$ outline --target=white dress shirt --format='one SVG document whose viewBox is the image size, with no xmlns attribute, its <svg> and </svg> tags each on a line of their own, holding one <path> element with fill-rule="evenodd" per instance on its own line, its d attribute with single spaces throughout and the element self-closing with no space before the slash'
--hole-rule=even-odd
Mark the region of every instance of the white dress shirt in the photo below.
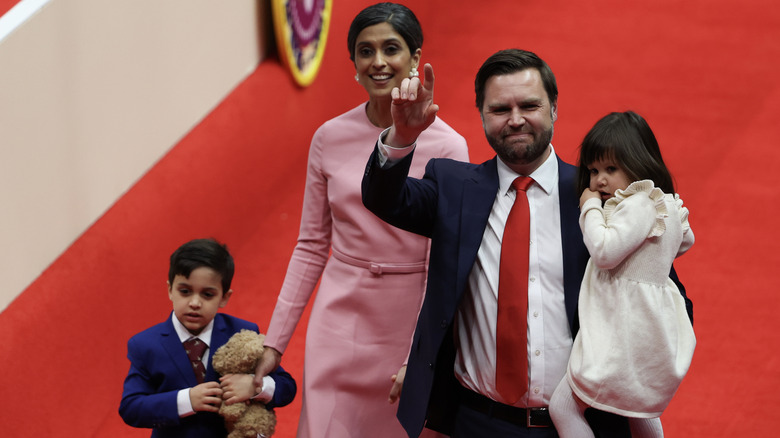
<svg viewBox="0 0 780 438">
<path fill-rule="evenodd" d="M 557 159 L 553 151 L 545 162 L 530 175 L 535 181 L 526 191 L 530 212 L 530 233 L 527 325 L 528 335 L 529 387 L 527 393 L 514 405 L 524 407 L 543 407 L 548 405 L 550 397 L 564 374 L 572 343 L 565 307 L 563 287 L 563 268 Z M 501 246 L 505 223 L 517 195 L 510 184 L 519 175 L 498 159 L 499 187 L 475 262 L 468 279 L 468 286 L 457 312 L 455 323 L 457 349 L 455 373 L 459 381 L 467 388 L 501 402 L 505 402 L 497 391 L 495 382 L 497 305 Z"/>
<path fill-rule="evenodd" d="M 195 413 L 192 407 L 191 400 L 189 394 L 190 388 L 184 388 L 177 393 L 177 404 L 179 416 L 184 417 L 192 415 Z M 197 337 L 199 339 L 207 345 L 201 360 L 206 368 L 208 368 L 207 362 L 208 360 L 214 322 L 212 319 Z M 174 328 L 178 336 L 181 344 L 191 338 L 195 337 L 188 331 L 178 319 L 174 312 L 171 316 Z"/>
</svg>

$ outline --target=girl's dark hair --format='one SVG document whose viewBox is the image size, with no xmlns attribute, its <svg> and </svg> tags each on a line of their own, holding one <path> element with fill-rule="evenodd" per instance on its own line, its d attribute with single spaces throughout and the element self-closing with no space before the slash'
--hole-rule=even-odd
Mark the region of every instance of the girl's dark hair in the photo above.
<svg viewBox="0 0 780 438">
<path fill-rule="evenodd" d="M 348 48 L 351 60 L 354 62 L 355 58 L 355 46 L 357 38 L 361 31 L 366 28 L 381 23 L 389 23 L 396 32 L 401 35 L 409 48 L 412 54 L 422 47 L 423 41 L 423 35 L 421 25 L 412 11 L 405 6 L 399 4 L 387 2 L 383 2 L 368 7 L 362 10 L 353 20 L 348 32 Z"/>
<path fill-rule="evenodd" d="M 589 187 L 590 177 L 587 166 L 601 159 L 608 159 L 612 160 L 623 169 L 629 178 L 633 181 L 648 179 L 653 181 L 655 186 L 670 194 L 676 193 L 672 176 L 664 163 L 658 143 L 655 136 L 645 119 L 633 111 L 613 112 L 600 119 L 586 135 L 581 144 L 577 182 L 577 193 L 581 193 Z"/>
<path fill-rule="evenodd" d="M 212 269 L 221 276 L 221 283 L 224 293 L 230 290 L 235 268 L 233 259 L 226 246 L 213 239 L 194 239 L 180 246 L 171 256 L 168 277 L 169 284 L 173 285 L 175 275 L 181 275 L 188 278 L 195 269 L 202 267 L 207 267 Z"/>
</svg>

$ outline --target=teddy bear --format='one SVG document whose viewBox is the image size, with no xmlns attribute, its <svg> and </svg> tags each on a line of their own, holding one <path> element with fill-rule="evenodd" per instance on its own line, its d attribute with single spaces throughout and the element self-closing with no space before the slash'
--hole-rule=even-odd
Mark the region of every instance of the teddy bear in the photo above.
<svg viewBox="0 0 780 438">
<path fill-rule="evenodd" d="M 229 340 L 214 353 L 212 363 L 214 370 L 221 375 L 241 373 L 252 374 L 263 351 L 264 335 L 250 330 L 241 330 L 233 335 Z M 263 403 L 256 401 L 250 401 L 246 403 L 236 403 L 228 406 L 223 403 L 218 413 L 224 417 L 226 426 L 229 433 L 228 438 L 244 438 L 271 437 L 274 432 L 276 421 L 276 417 L 273 411 L 268 411 Z"/>
</svg>

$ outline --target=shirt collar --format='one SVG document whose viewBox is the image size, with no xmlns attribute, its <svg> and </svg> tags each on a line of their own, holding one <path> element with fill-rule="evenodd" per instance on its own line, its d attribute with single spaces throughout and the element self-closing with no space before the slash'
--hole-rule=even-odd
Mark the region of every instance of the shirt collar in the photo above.
<svg viewBox="0 0 780 438">
<path fill-rule="evenodd" d="M 189 330 L 185 328 L 181 322 L 176 318 L 175 313 L 172 312 L 171 318 L 175 330 L 179 338 L 182 343 L 191 338 L 196 337 L 206 344 L 206 345 L 210 347 L 214 323 L 214 320 L 210 321 L 197 336 L 192 334 Z"/>
<path fill-rule="evenodd" d="M 558 178 L 558 171 L 556 155 L 552 144 L 550 144 L 551 152 L 545 161 L 533 172 L 528 176 L 532 177 L 537 185 L 548 195 L 552 193 Z M 499 186 L 499 193 L 506 194 L 509 190 L 513 181 L 519 176 L 524 176 L 517 173 L 508 167 L 499 157 L 497 161 L 498 166 Z"/>
</svg>

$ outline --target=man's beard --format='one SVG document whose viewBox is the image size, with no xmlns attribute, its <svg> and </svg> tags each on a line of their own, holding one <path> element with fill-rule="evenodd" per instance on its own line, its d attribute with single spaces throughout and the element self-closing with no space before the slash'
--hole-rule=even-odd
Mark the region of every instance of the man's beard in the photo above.
<svg viewBox="0 0 780 438">
<path fill-rule="evenodd" d="M 508 143 L 504 140 L 506 136 L 514 132 L 506 130 L 501 132 L 501 137 L 494 137 L 486 134 L 487 141 L 501 160 L 508 164 L 525 165 L 533 162 L 537 159 L 544 153 L 551 141 L 553 134 L 553 128 L 552 125 L 549 129 L 542 132 L 529 144 L 520 144 Z"/>
</svg>

